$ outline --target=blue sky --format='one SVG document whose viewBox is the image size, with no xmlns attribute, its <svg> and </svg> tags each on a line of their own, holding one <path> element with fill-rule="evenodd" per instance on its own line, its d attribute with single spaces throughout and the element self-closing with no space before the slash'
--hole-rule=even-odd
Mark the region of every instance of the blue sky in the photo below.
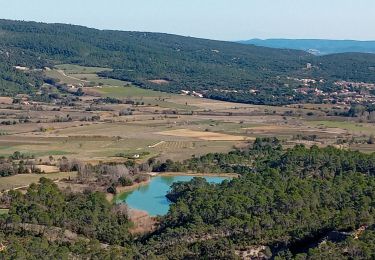
<svg viewBox="0 0 375 260">
<path fill-rule="evenodd" d="M 162 32 L 213 39 L 228 40 L 238 40 L 254 38 L 313 38 L 375 40 L 375 0 L 59 0 L 0 0 L 0 18 L 77 24 L 104 29 Z"/>
</svg>

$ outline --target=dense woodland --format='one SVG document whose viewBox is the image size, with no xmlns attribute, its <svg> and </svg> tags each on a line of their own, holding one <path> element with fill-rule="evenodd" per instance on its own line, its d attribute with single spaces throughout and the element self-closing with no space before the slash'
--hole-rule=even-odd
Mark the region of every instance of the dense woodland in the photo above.
<svg viewBox="0 0 375 260">
<path fill-rule="evenodd" d="M 40 68 L 49 65 L 64 63 L 113 68 L 113 71 L 100 72 L 101 76 L 114 78 L 132 82 L 140 87 L 179 93 L 182 89 L 199 91 L 209 98 L 257 104 L 268 104 L 275 105 L 302 102 L 319 102 L 318 99 L 305 96 L 296 96 L 293 100 L 289 98 L 293 90 L 299 84 L 286 79 L 291 77 L 323 79 L 327 82 L 338 80 L 374 82 L 375 55 L 354 53 L 338 54 L 318 57 L 302 51 L 274 49 L 249 45 L 192 38 L 165 34 L 135 32 L 103 31 L 70 25 L 0 20 L 0 64 L 2 68 L 0 76 L 1 93 L 10 94 L 22 91 L 28 93 L 31 86 L 38 87 L 41 81 L 35 82 L 34 76 L 28 77 L 31 84 L 27 84 L 23 76 L 11 66 L 19 65 L 31 68 Z M 149 82 L 155 79 L 164 79 L 170 83 L 160 85 Z M 256 96 L 249 93 L 249 89 L 258 90 Z M 311 63 L 311 69 L 307 68 L 307 63 Z"/>
<path fill-rule="evenodd" d="M 291 149 L 282 150 L 278 139 L 258 139 L 250 149 L 234 151 L 228 154 L 211 154 L 198 158 L 194 158 L 183 163 L 166 163 L 174 170 L 178 167 L 198 171 L 233 172 L 241 174 L 240 178 L 217 185 L 208 184 L 204 179 L 197 178 L 188 183 L 175 183 L 167 197 L 174 203 L 169 212 L 163 219 L 160 231 L 149 240 L 149 245 L 156 253 L 167 254 L 172 258 L 182 258 L 187 256 L 202 257 L 208 254 L 220 258 L 233 258 L 235 251 L 242 247 L 265 245 L 264 256 L 276 256 L 281 259 L 288 259 L 295 257 L 299 259 L 330 258 L 341 258 L 370 259 L 374 257 L 374 224 L 375 210 L 374 206 L 375 190 L 375 154 L 363 154 L 358 152 L 339 150 L 332 147 L 325 148 L 297 146 Z M 318 244 L 333 231 L 342 231 L 351 232 L 361 227 L 367 227 L 362 239 L 356 240 L 349 236 L 341 241 L 329 241 L 325 244 Z"/>
<path fill-rule="evenodd" d="M 94 192 L 89 192 L 81 194 L 74 194 L 60 191 L 54 182 L 42 178 L 39 185 L 31 185 L 26 194 L 24 195 L 17 191 L 9 193 L 1 199 L 10 202 L 10 209 L 8 214 L 0 219 L 1 230 L 0 237 L 1 243 L 9 248 L 0 253 L 1 258 L 24 259 L 63 259 L 74 256 L 102 259 L 110 259 L 111 254 L 129 256 L 131 236 L 128 230 L 132 225 L 128 219 L 126 205 L 113 206 L 106 199 L 104 193 Z"/>
<path fill-rule="evenodd" d="M 175 183 L 167 197 L 173 202 L 167 215 L 160 217 L 160 225 L 154 233 L 135 239 L 127 232 L 131 224 L 127 217 L 126 207 L 112 205 L 106 201 L 104 195 L 98 192 L 86 192 L 82 194 L 74 194 L 60 191 L 54 183 L 43 178 L 40 185 L 32 185 L 25 196 L 18 192 L 11 192 L 1 199 L 11 205 L 9 213 L 1 218 L 2 231 L 0 242 L 8 248 L 0 253 L 2 257 L 25 255 L 30 259 L 49 256 L 106 257 L 141 258 L 195 259 L 199 258 L 222 259 L 237 259 L 245 250 L 258 249 L 257 256 L 265 258 L 273 257 L 277 259 L 374 259 L 375 223 L 375 155 L 337 149 L 332 147 L 324 148 L 299 146 L 284 150 L 276 138 L 258 139 L 248 148 L 225 154 L 213 154 L 189 160 L 183 163 L 168 162 L 169 167 L 197 167 L 198 171 L 212 171 L 241 174 L 239 178 L 225 181 L 218 185 L 210 184 L 200 177 L 186 183 Z M 64 240 L 64 236 L 54 240 L 35 228 L 45 226 L 51 229 L 66 229 L 85 239 L 79 239 L 74 242 Z M 154 162 L 156 168 L 162 164 Z M 19 245 L 25 243 L 24 248 Z"/>
<path fill-rule="evenodd" d="M 13 58 L 13 54 L 2 52 L 0 46 L 0 91 L 1 95 L 10 96 L 14 96 L 21 93 L 24 94 L 32 94 L 39 90 L 43 83 L 43 79 L 40 72 L 25 72 L 17 71 L 13 66 L 19 64 L 17 56 Z M 5 57 L 9 54 L 9 58 Z"/>
</svg>

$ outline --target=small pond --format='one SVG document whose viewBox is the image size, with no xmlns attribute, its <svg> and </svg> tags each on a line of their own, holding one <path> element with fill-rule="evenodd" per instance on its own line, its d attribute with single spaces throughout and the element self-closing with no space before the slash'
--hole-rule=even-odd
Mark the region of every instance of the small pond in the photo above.
<svg viewBox="0 0 375 260">
<path fill-rule="evenodd" d="M 146 211 L 152 216 L 164 215 L 168 212 L 170 203 L 166 197 L 165 197 L 173 183 L 183 181 L 189 181 L 195 177 L 193 176 L 156 176 L 158 177 L 153 177 L 147 185 L 141 186 L 130 192 L 125 193 L 121 195 L 117 198 L 117 203 L 126 202 L 130 208 Z M 225 177 L 216 177 L 209 176 L 204 177 L 208 182 L 213 183 L 220 183 L 225 180 L 231 178 Z"/>
</svg>

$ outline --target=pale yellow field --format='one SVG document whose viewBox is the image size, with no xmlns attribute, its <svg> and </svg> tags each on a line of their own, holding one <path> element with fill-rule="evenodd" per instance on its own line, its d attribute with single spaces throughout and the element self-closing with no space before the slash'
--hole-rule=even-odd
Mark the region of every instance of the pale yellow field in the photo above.
<svg viewBox="0 0 375 260">
<path fill-rule="evenodd" d="M 0 104 L 12 104 L 13 103 L 13 99 L 9 97 L 0 97 Z"/>
<path fill-rule="evenodd" d="M 219 133 L 210 132 L 206 131 L 196 131 L 188 129 L 176 129 L 178 130 L 174 130 L 159 132 L 158 134 L 169 136 L 185 137 L 194 138 L 207 141 L 237 141 L 248 140 L 248 138 L 244 136 L 238 136 Z"/>
<path fill-rule="evenodd" d="M 37 168 L 38 168 L 42 171 L 46 173 L 57 173 L 59 172 L 59 168 L 55 166 L 43 165 L 38 165 Z"/>
</svg>

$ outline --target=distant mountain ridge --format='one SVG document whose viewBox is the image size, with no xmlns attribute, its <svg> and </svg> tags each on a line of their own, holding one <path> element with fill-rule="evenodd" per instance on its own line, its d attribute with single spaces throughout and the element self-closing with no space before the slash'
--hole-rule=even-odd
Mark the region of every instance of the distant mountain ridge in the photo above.
<svg viewBox="0 0 375 260">
<path fill-rule="evenodd" d="M 301 50 L 306 51 L 315 55 L 324 55 L 342 53 L 356 52 L 363 53 L 375 53 L 375 41 L 367 41 L 345 40 L 333 40 L 311 39 L 268 39 L 264 40 L 260 39 L 252 39 L 250 40 L 240 41 L 240 43 L 247 44 L 252 44 L 258 46 L 274 48 L 285 49 L 290 49 Z"/>
</svg>

